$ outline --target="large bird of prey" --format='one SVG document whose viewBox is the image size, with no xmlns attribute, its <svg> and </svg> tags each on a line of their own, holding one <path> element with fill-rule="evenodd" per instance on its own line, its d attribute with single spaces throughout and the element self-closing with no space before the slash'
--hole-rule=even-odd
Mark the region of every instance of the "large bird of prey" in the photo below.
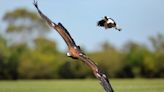
<svg viewBox="0 0 164 92">
<path fill-rule="evenodd" d="M 119 31 L 121 31 L 121 28 L 118 28 L 117 24 L 116 23 L 113 19 L 106 16 L 104 16 L 103 19 L 99 20 L 97 23 L 98 26 L 103 27 L 106 29 L 110 28 L 114 28 Z"/>
<path fill-rule="evenodd" d="M 114 92 L 110 84 L 108 79 L 105 74 L 104 74 L 100 71 L 95 63 L 88 57 L 84 53 L 80 48 L 77 44 L 76 46 L 76 44 L 71 36 L 65 27 L 60 23 L 57 24 L 53 22 L 46 16 L 42 13 L 38 7 L 37 2 L 34 0 L 34 5 L 36 8 L 41 17 L 47 22 L 49 26 L 53 28 L 59 33 L 66 43 L 68 47 L 68 49 L 67 56 L 72 57 L 74 59 L 78 59 L 82 61 L 84 63 L 90 67 L 93 72 L 94 75 L 100 80 L 100 84 L 102 85 L 106 92 Z"/>
</svg>

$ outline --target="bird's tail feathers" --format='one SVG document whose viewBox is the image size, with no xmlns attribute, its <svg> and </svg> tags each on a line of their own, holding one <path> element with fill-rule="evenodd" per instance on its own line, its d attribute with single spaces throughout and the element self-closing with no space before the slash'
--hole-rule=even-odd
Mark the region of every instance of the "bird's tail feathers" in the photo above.
<svg viewBox="0 0 164 92">
<path fill-rule="evenodd" d="M 117 24 L 115 28 L 115 29 L 119 31 L 123 30 L 119 27 L 118 26 Z"/>
</svg>

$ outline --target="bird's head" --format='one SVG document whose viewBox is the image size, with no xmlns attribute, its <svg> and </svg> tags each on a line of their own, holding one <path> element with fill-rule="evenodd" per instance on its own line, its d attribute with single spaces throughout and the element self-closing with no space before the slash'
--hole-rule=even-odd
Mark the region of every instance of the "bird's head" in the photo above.
<svg viewBox="0 0 164 92">
<path fill-rule="evenodd" d="M 106 16 L 105 17 L 104 15 L 104 19 L 107 20 L 110 18 Z"/>
</svg>

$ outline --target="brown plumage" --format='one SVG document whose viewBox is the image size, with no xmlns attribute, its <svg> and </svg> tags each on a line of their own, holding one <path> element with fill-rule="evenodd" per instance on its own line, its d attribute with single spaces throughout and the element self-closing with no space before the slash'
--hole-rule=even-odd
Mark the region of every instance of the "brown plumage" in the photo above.
<svg viewBox="0 0 164 92">
<path fill-rule="evenodd" d="M 106 91 L 107 92 L 113 92 L 113 90 L 110 84 L 108 79 L 107 79 L 106 75 L 101 72 L 98 68 L 96 64 L 88 57 L 84 53 L 80 48 L 79 45 L 78 47 L 69 33 L 64 26 L 60 23 L 56 24 L 53 22 L 39 10 L 38 6 L 36 1 L 34 1 L 34 5 L 38 11 L 38 12 L 40 15 L 49 25 L 50 26 L 53 28 L 59 33 L 66 43 L 68 47 L 68 51 L 69 50 L 67 54 L 67 56 L 72 57 L 74 59 L 78 59 L 80 60 L 90 67 L 93 72 L 93 73 L 100 81 L 100 83 Z"/>
</svg>

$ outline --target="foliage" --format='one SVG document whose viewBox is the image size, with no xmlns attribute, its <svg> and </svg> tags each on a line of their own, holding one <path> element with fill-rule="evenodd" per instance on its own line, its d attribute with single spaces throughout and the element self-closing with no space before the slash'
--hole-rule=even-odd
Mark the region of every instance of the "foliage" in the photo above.
<svg viewBox="0 0 164 92">
<path fill-rule="evenodd" d="M 35 12 L 32 12 L 25 9 L 18 9 L 11 12 L 7 12 L 3 18 L 7 23 L 6 34 L 3 35 L 3 38 L 0 34 L 0 79 L 41 79 L 64 78 L 92 78 L 93 76 L 92 71 L 84 64 L 78 60 L 74 60 L 70 58 L 66 57 L 65 53 L 58 51 L 56 42 L 47 38 L 47 35 L 43 35 L 49 33 L 49 29 L 45 23 L 41 22 L 40 18 L 36 14 Z M 150 41 L 153 48 L 151 49 L 147 46 L 143 44 L 130 41 L 126 43 L 121 50 L 118 49 L 114 46 L 107 42 L 103 42 L 100 51 L 97 51 L 88 53 L 89 57 L 95 61 L 103 72 L 107 73 L 109 77 L 120 78 L 132 78 L 136 77 L 153 78 L 164 78 L 164 38 L 164 34 L 160 34 L 154 37 L 150 37 Z M 14 45 L 9 38 L 15 39 Z"/>
<path fill-rule="evenodd" d="M 102 51 L 99 52 L 95 52 L 90 54 L 92 59 L 95 61 L 97 61 L 98 65 L 103 72 L 105 72 L 111 76 L 112 77 L 116 77 L 116 75 L 117 77 L 116 72 L 120 71 L 123 66 L 122 67 L 123 63 L 122 60 L 123 58 L 121 53 L 115 48 L 111 45 L 106 42 L 105 41 L 102 45 Z"/>
<path fill-rule="evenodd" d="M 42 21 L 44 20 L 41 20 L 39 16 L 38 17 L 36 12 L 33 12 L 23 8 L 19 8 L 17 9 L 16 10 L 7 12 L 3 17 L 3 20 L 7 23 L 6 34 L 6 38 L 10 44 L 21 43 L 28 43 L 26 44 L 31 45 L 34 39 L 36 39 L 36 38 L 41 36 L 45 36 L 45 34 L 49 32 L 49 27 Z"/>
<path fill-rule="evenodd" d="M 60 78 L 69 79 L 76 78 L 80 78 L 93 77 L 89 75 L 92 74 L 89 69 L 85 66 L 84 65 L 82 62 L 77 61 L 73 61 L 71 60 L 73 62 L 69 62 L 69 61 L 65 63 L 59 68 L 59 72 Z"/>
<path fill-rule="evenodd" d="M 7 73 L 6 69 L 7 71 L 7 59 L 9 55 L 8 56 L 8 51 L 9 51 L 7 47 L 6 41 L 0 34 L 0 79 L 5 79 L 3 78 L 7 77 L 6 71 Z"/>
</svg>

